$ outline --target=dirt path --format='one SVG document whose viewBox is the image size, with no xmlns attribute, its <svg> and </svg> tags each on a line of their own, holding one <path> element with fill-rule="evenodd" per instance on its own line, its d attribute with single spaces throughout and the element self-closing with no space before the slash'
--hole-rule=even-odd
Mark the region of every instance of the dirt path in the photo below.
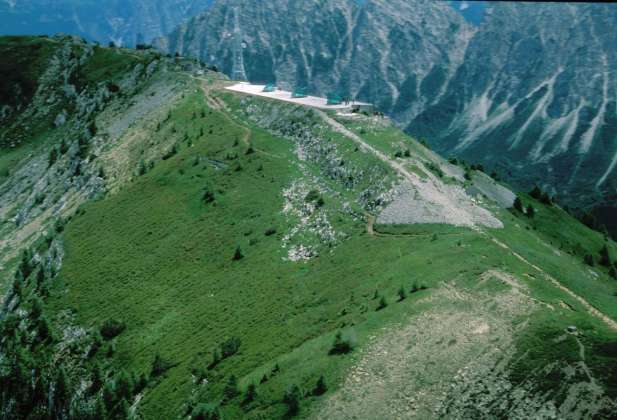
<svg viewBox="0 0 617 420">
<path fill-rule="evenodd" d="M 276 158 L 281 160 L 282 156 L 263 151 L 252 146 L 251 138 L 252 132 L 249 128 L 237 122 L 230 116 L 224 103 L 218 98 L 211 94 L 212 89 L 204 79 L 197 78 L 193 77 L 197 80 L 202 81 L 201 86 L 208 106 L 220 112 L 223 117 L 232 125 L 238 128 L 242 131 L 241 141 L 248 147 L 252 147 L 256 153 Z"/>
<path fill-rule="evenodd" d="M 374 228 L 376 217 L 370 214 L 366 214 L 367 219 L 366 230 L 368 235 L 378 237 L 399 238 L 422 237 L 428 237 L 434 235 L 433 233 L 398 233 L 400 234 L 392 233 L 385 233 L 376 231 Z M 463 233 L 441 233 L 437 236 L 458 236 L 463 235 Z"/>
<path fill-rule="evenodd" d="M 617 331 L 617 322 L 597 309 L 582 297 L 571 290 L 549 274 L 539 267 L 530 262 L 522 256 L 514 251 L 507 245 L 495 238 L 485 232 L 482 232 L 487 236 L 495 243 L 502 248 L 508 250 L 511 254 L 524 263 L 528 265 L 540 273 L 555 287 L 564 292 L 577 301 L 586 309 L 588 313 L 604 322 L 608 327 L 616 331 Z"/>
<path fill-rule="evenodd" d="M 393 160 L 383 153 L 367 143 L 357 135 L 348 129 L 343 125 L 329 116 L 324 112 L 320 110 L 315 110 L 315 112 L 321 116 L 323 120 L 329 124 L 334 130 L 344 135 L 359 145 L 363 151 L 367 151 L 371 153 L 388 165 L 404 178 L 413 184 L 415 184 L 421 181 L 420 177 L 414 173 L 408 171 L 404 166 Z"/>
<path fill-rule="evenodd" d="M 356 134 L 321 110 L 314 111 L 335 131 L 355 142 L 363 152 L 368 152 L 387 165 L 404 180 L 400 185 L 407 194 L 401 192 L 396 198 L 382 213 L 380 217 L 387 213 L 390 223 L 410 224 L 414 222 L 419 223 L 440 223 L 475 228 L 479 225 L 495 228 L 502 228 L 503 224 L 486 209 L 478 205 L 458 186 L 445 184 L 435 177 L 430 176 L 426 179 L 407 169 L 404 164 L 397 161 L 369 144 Z"/>
<path fill-rule="evenodd" d="M 367 214 L 367 232 L 370 236 L 374 236 L 375 232 L 374 233 L 374 228 L 375 216 L 371 215 L 372 214 Z"/>
</svg>

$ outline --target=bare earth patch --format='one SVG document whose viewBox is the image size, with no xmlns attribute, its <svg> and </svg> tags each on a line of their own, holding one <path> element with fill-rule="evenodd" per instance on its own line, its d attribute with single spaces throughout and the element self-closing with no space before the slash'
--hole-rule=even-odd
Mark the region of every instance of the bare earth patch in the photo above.
<svg viewBox="0 0 617 420">
<path fill-rule="evenodd" d="M 515 322 L 531 315 L 540 306 L 527 295 L 527 287 L 512 275 L 497 271 L 490 271 L 483 274 L 474 290 L 465 290 L 447 284 L 427 298 L 431 303 L 428 309 L 413 317 L 407 325 L 392 327 L 373 337 L 363 350 L 356 365 L 350 370 L 341 388 L 324 401 L 312 415 L 317 419 L 399 419 L 416 418 L 420 419 L 513 418 L 579 418 L 597 413 L 599 409 L 612 404 L 589 374 L 583 359 L 579 365 L 557 367 L 574 375 L 578 372 L 588 376 L 576 375 L 578 382 L 563 383 L 568 398 L 558 406 L 547 395 L 536 395 L 532 380 L 515 385 L 510 382 L 507 368 L 514 359 L 516 348 L 515 336 L 517 332 L 525 328 L 526 322 Z M 576 401 L 581 401 L 580 407 L 571 405 Z M 549 371 L 557 366 L 546 366 Z M 494 290 L 496 285 L 500 292 L 485 290 Z"/>
</svg>

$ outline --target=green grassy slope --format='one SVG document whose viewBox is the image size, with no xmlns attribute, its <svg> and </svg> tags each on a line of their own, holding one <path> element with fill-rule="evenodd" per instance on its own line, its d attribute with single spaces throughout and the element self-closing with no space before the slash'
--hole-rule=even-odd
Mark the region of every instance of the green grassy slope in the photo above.
<svg viewBox="0 0 617 420">
<path fill-rule="evenodd" d="M 281 192 L 298 174 L 291 144 L 250 125 L 252 147 L 261 152 L 246 155 L 247 145 L 233 141 L 242 137 L 242 130 L 206 105 L 201 92 L 186 99 L 167 122 L 188 132 L 193 146 L 180 145 L 178 154 L 158 164 L 124 191 L 106 200 L 85 206 L 82 213 L 68 227 L 65 235 L 67 256 L 51 309 L 74 309 L 79 325 L 93 326 L 109 318 L 121 318 L 128 326 L 118 339 L 116 356 L 110 361 L 114 367 L 148 373 L 156 353 L 174 366 L 146 389 L 139 411 L 146 418 L 173 417 L 181 413 L 193 389 L 199 389 L 199 401 L 220 402 L 229 375 L 235 375 L 243 386 L 257 381 L 278 362 L 282 371 L 258 388 L 259 398 L 242 410 L 239 396 L 224 404 L 221 411 L 230 418 L 265 416 L 269 418 L 282 416 L 286 410 L 280 400 L 286 388 L 295 383 L 307 390 L 324 373 L 334 390 L 348 360 L 327 355 L 334 332 L 351 324 L 359 346 L 377 329 L 414 314 L 414 300 L 430 291 L 420 292 L 411 299 L 395 304 L 398 287 L 410 290 L 414 283 L 432 288 L 454 278 L 472 281 L 487 268 L 496 267 L 522 275 L 530 268 L 486 238 L 468 229 L 431 226 L 394 237 L 366 235 L 364 221 L 353 222 L 340 213 L 335 225 L 344 227 L 350 236 L 330 254 L 326 253 L 306 263 L 286 263 L 279 240 L 292 227 L 281 214 L 283 203 Z M 556 255 L 532 232 L 513 226 L 518 220 L 513 219 L 503 231 L 490 232 L 554 275 L 613 317 L 617 282 L 590 279 L 584 283 L 571 268 L 580 265 L 572 258 Z M 538 327 L 555 332 L 572 323 L 594 330 L 603 326 L 583 313 L 543 320 Z M 241 339 L 240 352 L 208 372 L 213 350 L 231 336 Z M 572 300 L 550 287 L 540 286 L 534 291 L 544 301 Z M 591 245 L 600 241 L 596 234 L 573 222 L 571 227 Z M 191 371 L 205 370 L 209 385 L 203 388 L 194 386 Z M 374 312 L 378 302 L 372 298 L 376 289 L 391 303 L 385 311 Z M 553 230 L 554 215 L 547 214 L 533 221 Z M 214 191 L 215 204 L 203 204 L 203 189 Z M 245 256 L 241 261 L 231 261 L 237 245 Z M 192 117 L 195 110 L 207 109 L 206 118 Z M 335 208 L 333 195 L 325 195 L 326 205 Z M 278 231 L 273 237 L 264 235 L 270 227 Z M 225 162 L 224 170 L 208 161 Z M 302 403 L 310 406 L 312 397 Z"/>
<path fill-rule="evenodd" d="M 15 365 L 31 366 L 31 358 L 44 360 L 44 384 L 74 390 L 75 399 L 55 392 L 51 398 L 68 418 L 184 418 L 199 404 L 215 404 L 224 419 L 291 417 L 283 396 L 294 384 L 300 388 L 298 417 L 319 417 L 347 389 L 350 372 L 366 361 L 374 342 L 418 323 L 436 349 L 465 347 L 451 338 L 430 336 L 441 325 L 420 324 L 437 311 L 463 314 L 480 308 L 487 320 L 507 323 L 513 355 L 503 372 L 510 384 L 561 402 L 573 385 L 586 380 L 581 363 L 609 398 L 617 398 L 617 332 L 573 296 L 573 292 L 612 320 L 617 319 L 617 281 L 608 277 L 606 268 L 584 266 L 582 256 L 597 251 L 607 241 L 559 209 L 522 197 L 538 209 L 535 218 L 490 207 L 504 224 L 504 229 L 472 229 L 442 225 L 376 225 L 371 233 L 359 198 L 377 180 L 363 174 L 384 178 L 384 186 L 397 177 L 389 167 L 325 125 L 316 114 L 293 106 L 252 99 L 222 91 L 221 84 L 181 76 L 188 83 L 179 101 L 152 120 L 135 122 L 132 153 L 141 150 L 143 161 L 134 168 L 135 177 L 107 194 L 82 205 L 74 216 L 35 249 L 38 256 L 19 268 L 26 279 L 19 282 L 18 307 L 3 310 L 3 347 L 23 342 L 31 344 L 15 352 Z M 424 161 L 436 159 L 425 147 L 388 125 L 370 126 L 360 122 L 344 122 L 368 143 L 392 156 L 402 146 Z M 133 53 L 104 49 L 92 59 L 84 85 L 113 78 L 132 62 Z M 320 158 L 305 158 L 290 137 L 308 127 L 321 135 L 320 146 L 331 145 Z M 5 398 L 17 384 L 27 386 L 27 370 L 9 366 L 0 372 L 0 394 Z M 315 247 L 318 255 L 305 261 L 289 261 L 287 237 Z M 305 188 L 300 199 L 302 218 L 287 211 L 289 190 L 299 182 Z M 338 331 L 354 348 L 349 354 L 328 355 Z M 240 341 L 236 352 L 213 364 L 213 354 L 232 338 Z M 530 306 L 529 312 L 506 307 L 509 301 L 496 299 L 511 292 Z M 260 118 L 275 115 L 285 135 L 261 128 Z M 401 375 L 405 387 L 414 385 L 430 396 L 432 383 Z M 57 277 L 39 261 L 48 259 L 62 261 Z M 324 203 L 316 207 L 303 197 L 313 188 Z M 427 367 L 436 371 L 461 362 L 455 357 Z M 312 392 L 322 374 L 329 388 L 323 396 Z M 333 240 L 324 240 L 316 233 L 328 225 L 335 232 Z M 506 273 L 517 281 L 492 281 L 491 272 Z M 250 384 L 256 385 L 256 397 L 247 402 L 243 394 Z M 125 326 L 111 333 L 102 325 L 111 320 Z M 494 341 L 463 362 L 489 353 Z M 387 349 L 374 372 L 383 372 L 388 358 Z M 228 385 L 232 376 L 237 380 L 237 394 Z M 578 334 L 565 334 L 567 326 L 576 326 Z M 411 339 L 401 352 L 416 350 Z M 548 275 L 572 292 L 555 287 Z M 97 368 L 105 372 L 97 388 Z M 509 414 L 494 406 L 493 416 Z M 46 334 L 42 319 L 47 320 L 50 333 Z M 564 365 L 576 374 L 564 375 Z"/>
</svg>

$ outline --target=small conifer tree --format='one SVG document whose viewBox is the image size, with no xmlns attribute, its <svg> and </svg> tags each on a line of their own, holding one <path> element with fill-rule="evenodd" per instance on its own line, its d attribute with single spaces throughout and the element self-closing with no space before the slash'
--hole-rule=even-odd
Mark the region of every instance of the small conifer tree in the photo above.
<svg viewBox="0 0 617 420">
<path fill-rule="evenodd" d="M 518 211 L 522 213 L 523 211 L 523 204 L 521 199 L 519 198 L 521 197 L 516 197 L 513 204 L 513 208 Z"/>
<path fill-rule="evenodd" d="M 527 217 L 532 218 L 534 218 L 535 214 L 535 210 L 533 206 L 530 203 L 527 207 L 526 212 Z"/>
<path fill-rule="evenodd" d="M 610 255 L 608 247 L 605 243 L 604 245 L 600 251 L 600 255 L 599 264 L 600 264 L 607 267 L 611 267 L 612 264 Z"/>
<path fill-rule="evenodd" d="M 592 267 L 596 264 L 595 263 L 593 255 L 589 254 L 586 254 L 584 257 L 584 262 L 588 265 Z"/>
<path fill-rule="evenodd" d="M 235 251 L 234 254 L 233 259 L 234 261 L 238 261 L 244 258 L 244 256 L 240 247 L 241 246 L 237 246 Z"/>
<path fill-rule="evenodd" d="M 237 378 L 232 374 L 229 378 L 227 383 L 224 388 L 223 393 L 225 400 L 228 401 L 234 398 L 238 395 L 238 389 Z"/>
<path fill-rule="evenodd" d="M 321 396 L 327 392 L 327 387 L 324 376 L 322 375 L 321 375 L 317 382 L 315 387 L 313 390 L 313 395 L 317 396 Z"/>
<path fill-rule="evenodd" d="M 341 331 L 338 331 L 335 336 L 335 338 L 332 347 L 329 352 L 330 355 L 334 355 L 350 353 L 351 349 L 351 343 L 347 340 L 343 339 Z"/>
<path fill-rule="evenodd" d="M 287 412 L 288 415 L 293 416 L 297 414 L 299 410 L 300 394 L 301 394 L 300 390 L 297 385 L 293 385 L 286 390 L 283 397 L 283 401 L 287 406 L 288 411 Z"/>
<path fill-rule="evenodd" d="M 244 398 L 245 403 L 249 403 L 255 400 L 256 396 L 256 386 L 254 383 L 250 383 L 247 387 Z"/>
<path fill-rule="evenodd" d="M 541 199 L 541 198 L 543 194 L 540 188 L 536 185 L 530 192 L 529 195 L 533 198 L 537 200 Z"/>
<path fill-rule="evenodd" d="M 51 167 L 57 161 L 58 155 L 56 148 L 52 148 L 49 154 L 48 162 L 48 166 Z"/>
</svg>

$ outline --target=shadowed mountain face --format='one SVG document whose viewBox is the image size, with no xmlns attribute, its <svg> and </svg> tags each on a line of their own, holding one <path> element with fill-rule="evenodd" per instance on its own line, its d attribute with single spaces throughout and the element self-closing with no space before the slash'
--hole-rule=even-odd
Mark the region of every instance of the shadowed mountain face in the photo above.
<svg viewBox="0 0 617 420">
<path fill-rule="evenodd" d="M 481 26 L 470 25 L 449 3 L 418 1 L 346 1 L 334 2 L 281 0 L 264 2 L 244 0 L 237 7 L 245 43 L 244 56 L 248 77 L 253 81 L 275 81 L 283 86 L 306 85 L 316 93 L 337 92 L 375 103 L 409 132 L 426 138 L 440 152 L 459 155 L 505 174 L 521 188 L 529 188 L 537 182 L 570 205 L 583 206 L 610 200 L 616 191 L 617 141 L 615 130 L 617 122 L 616 81 L 613 70 L 617 65 L 617 33 L 611 29 L 617 21 L 617 8 L 612 5 L 488 3 Z M 199 57 L 229 73 L 232 65 L 234 9 L 228 2 L 219 1 L 209 11 L 181 26 L 166 39 L 158 41 L 159 46 L 173 52 Z"/>
<path fill-rule="evenodd" d="M 180 23 L 206 9 L 213 0 L 159 0 L 155 1 L 143 0 L 104 0 L 98 1 L 86 0 L 0 0 L 0 23 L 2 27 L 2 34 L 9 35 L 34 34 L 54 34 L 59 32 L 80 35 L 88 39 L 106 43 L 110 41 L 123 45 L 133 46 L 137 43 L 151 42 L 152 38 L 167 34 Z"/>
</svg>

